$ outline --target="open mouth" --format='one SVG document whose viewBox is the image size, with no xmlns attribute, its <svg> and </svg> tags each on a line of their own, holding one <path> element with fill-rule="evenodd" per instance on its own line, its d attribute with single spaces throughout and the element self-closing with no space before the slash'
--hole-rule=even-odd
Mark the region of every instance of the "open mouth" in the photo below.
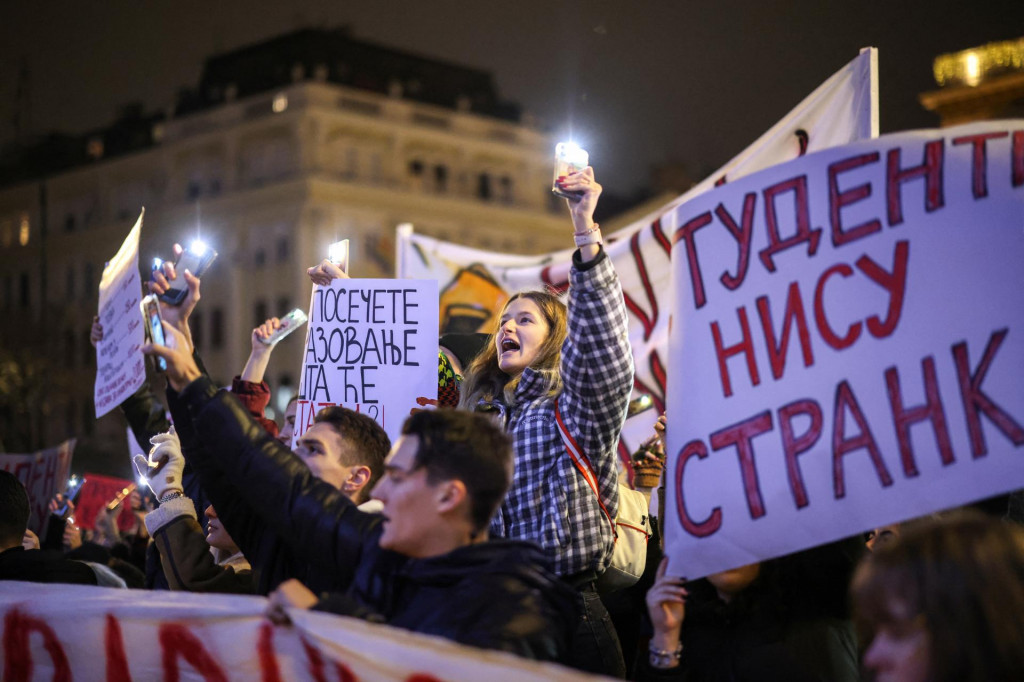
<svg viewBox="0 0 1024 682">
<path fill-rule="evenodd" d="M 516 351 L 520 350 L 520 345 L 511 339 L 504 339 L 501 344 L 501 352 L 504 353 L 510 351 Z"/>
</svg>

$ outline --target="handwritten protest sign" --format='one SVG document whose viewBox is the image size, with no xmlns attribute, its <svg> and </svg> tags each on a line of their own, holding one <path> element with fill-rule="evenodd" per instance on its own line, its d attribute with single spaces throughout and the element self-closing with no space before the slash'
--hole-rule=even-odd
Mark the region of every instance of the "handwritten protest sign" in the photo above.
<svg viewBox="0 0 1024 682">
<path fill-rule="evenodd" d="M 0 645 L 3 649 L 5 680 L 69 680 L 73 679 L 142 680 L 328 680 L 403 682 L 506 680 L 529 682 L 580 682 L 594 678 L 553 664 L 537 663 L 502 652 L 486 651 L 374 623 L 303 610 L 291 612 L 294 625 L 274 626 L 263 616 L 268 600 L 262 597 L 127 590 L 74 585 L 44 584 L 0 581 Z"/>
<path fill-rule="evenodd" d="M 873 48 L 863 52 L 830 77 L 747 148 L 690 190 L 643 218 L 607 236 L 604 247 L 620 279 L 629 316 L 629 336 L 634 356 L 636 393 L 650 395 L 653 408 L 629 418 L 623 431 L 619 454 L 627 462 L 629 453 L 652 433 L 653 422 L 664 409 L 671 300 L 670 228 L 668 221 L 678 207 L 726 182 L 732 182 L 749 174 L 808 153 L 878 136 L 877 53 Z M 494 308 L 494 286 L 507 293 L 526 288 L 566 287 L 573 249 L 535 256 L 521 256 L 474 249 L 413 233 L 411 228 L 398 228 L 397 277 L 437 279 L 446 293 L 458 287 L 473 294 L 473 286 L 461 286 L 468 282 L 477 284 L 476 304 L 485 309 Z M 468 296 L 458 299 L 458 307 L 465 309 Z M 598 180 L 602 172 L 599 165 L 596 169 Z"/>
<path fill-rule="evenodd" d="M 1024 121 L 999 121 L 942 130 L 902 133 L 817 153 L 728 184 L 679 208 L 663 226 L 672 243 L 675 299 L 668 382 L 667 539 L 671 573 L 692 578 L 777 556 L 889 523 L 1024 487 L 1024 294 L 1019 272 L 1024 258 Z"/>
<path fill-rule="evenodd" d="M 315 285 L 311 298 L 294 438 L 301 436 L 312 424 L 316 413 L 325 406 L 339 405 L 367 414 L 380 423 L 393 441 L 398 438 L 402 424 L 412 410 L 422 409 L 428 400 L 437 401 L 438 310 L 437 283 L 431 280 L 337 279 L 328 286 Z"/>
<path fill-rule="evenodd" d="M 144 209 L 115 256 L 104 268 L 100 285 L 98 314 L 104 329 L 104 338 L 96 345 L 97 371 L 94 393 L 97 418 L 101 417 L 125 400 L 141 386 L 145 379 L 144 355 L 139 350 L 144 341 L 144 331 L 139 306 L 141 298 L 141 285 L 138 263 L 139 240 L 144 213 Z"/>
<path fill-rule="evenodd" d="M 28 528 L 39 534 L 48 516 L 47 504 L 59 492 L 63 492 L 69 477 L 72 457 L 76 441 L 71 439 L 55 447 L 29 454 L 0 454 L 0 469 L 13 473 L 27 489 L 30 505 L 30 515 Z"/>
</svg>

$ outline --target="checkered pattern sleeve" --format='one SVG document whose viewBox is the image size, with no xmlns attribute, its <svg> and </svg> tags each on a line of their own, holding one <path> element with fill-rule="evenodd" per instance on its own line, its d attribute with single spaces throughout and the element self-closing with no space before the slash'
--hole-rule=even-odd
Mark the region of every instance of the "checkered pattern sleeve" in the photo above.
<svg viewBox="0 0 1024 682">
<path fill-rule="evenodd" d="M 627 314 L 620 284 L 609 257 L 602 254 L 599 262 L 586 269 L 575 267 L 571 270 L 568 311 L 568 335 L 562 349 L 561 373 L 564 389 L 559 401 L 559 407 L 566 425 L 588 458 L 599 482 L 602 498 L 613 519 L 617 512 L 618 500 L 616 450 L 620 432 L 625 418 L 633 382 L 633 359 L 628 337 Z"/>
</svg>

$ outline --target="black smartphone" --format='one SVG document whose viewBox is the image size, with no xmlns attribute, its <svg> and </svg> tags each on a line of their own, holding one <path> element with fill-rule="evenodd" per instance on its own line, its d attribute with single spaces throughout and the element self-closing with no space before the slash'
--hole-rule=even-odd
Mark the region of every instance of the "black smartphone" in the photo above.
<svg viewBox="0 0 1024 682">
<path fill-rule="evenodd" d="M 156 296 L 151 294 L 143 298 L 140 305 L 145 323 L 146 336 L 151 344 L 167 346 L 163 327 L 159 301 Z M 154 361 L 158 371 L 166 371 L 167 367 L 165 359 L 154 355 Z"/>
<path fill-rule="evenodd" d="M 208 269 L 218 255 L 216 251 L 199 241 L 195 241 L 180 254 L 174 265 L 177 279 L 170 283 L 170 288 L 163 294 L 159 296 L 160 300 L 173 305 L 180 305 L 187 295 L 188 291 L 183 275 L 185 270 L 190 271 L 195 277 L 200 278 Z"/>
</svg>

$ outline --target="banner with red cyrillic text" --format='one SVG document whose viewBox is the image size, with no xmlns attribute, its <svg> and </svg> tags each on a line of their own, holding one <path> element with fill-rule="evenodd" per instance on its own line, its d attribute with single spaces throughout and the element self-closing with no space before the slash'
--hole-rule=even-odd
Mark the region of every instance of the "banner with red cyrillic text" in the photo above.
<svg viewBox="0 0 1024 682">
<path fill-rule="evenodd" d="M 310 302 L 304 356 L 299 389 L 293 443 L 313 424 L 315 414 L 324 407 L 338 405 L 369 415 L 381 425 L 393 441 L 399 437 L 402 425 L 411 412 L 437 403 L 438 311 L 437 282 L 432 280 L 344 279 L 333 280 L 329 286 L 314 285 Z"/>
<path fill-rule="evenodd" d="M 86 472 L 79 492 L 75 512 L 76 525 L 91 530 L 95 528 L 97 516 L 111 503 L 121 497 L 121 508 L 117 517 L 117 527 L 123 531 L 136 527 L 137 522 L 127 497 L 131 491 L 135 489 L 136 484 L 129 480 Z"/>
<path fill-rule="evenodd" d="M 891 523 L 1024 487 L 1024 291 L 1020 274 L 1024 256 L 1024 119 L 895 134 L 813 154 L 730 183 L 683 206 L 663 224 L 672 242 L 674 304 L 668 384 L 667 540 L 671 574 L 694 578 L 788 553 Z"/>
<path fill-rule="evenodd" d="M 446 640 L 358 620 L 302 610 L 292 612 L 293 625 L 275 627 L 263 615 L 268 601 L 261 597 L 163 592 L 0 581 L 1 644 L 5 680 L 262 680 L 271 682 L 313 680 L 432 682 L 465 680 L 580 681 L 595 678 L 556 665 L 538 663 L 507 654 L 458 645 Z"/>
<path fill-rule="evenodd" d="M 55 447 L 29 454 L 0 454 L 0 469 L 13 473 L 27 489 L 30 505 L 30 514 L 28 528 L 37 534 L 41 533 L 44 524 L 48 516 L 48 503 L 58 493 L 64 491 L 69 477 L 72 457 L 76 441 L 70 439 Z"/>
<path fill-rule="evenodd" d="M 877 50 L 868 47 L 824 82 L 743 151 L 691 189 L 638 220 L 606 236 L 604 247 L 621 281 L 629 318 L 629 334 L 635 366 L 634 398 L 649 397 L 648 401 L 634 400 L 620 443 L 620 456 L 625 464 L 631 451 L 653 433 L 652 426 L 664 407 L 671 300 L 670 231 L 666 218 L 680 206 L 725 183 L 804 154 L 878 136 Z M 474 249 L 414 233 L 410 227 L 401 226 L 397 235 L 396 277 L 437 279 L 441 289 L 441 332 L 474 331 L 482 322 L 485 332 L 510 293 L 525 288 L 553 287 L 562 290 L 567 287 L 573 249 L 534 256 L 511 255 Z M 646 404 L 655 409 L 635 413 Z M 600 164 L 596 164 L 597 179 L 602 175 Z"/>
</svg>

